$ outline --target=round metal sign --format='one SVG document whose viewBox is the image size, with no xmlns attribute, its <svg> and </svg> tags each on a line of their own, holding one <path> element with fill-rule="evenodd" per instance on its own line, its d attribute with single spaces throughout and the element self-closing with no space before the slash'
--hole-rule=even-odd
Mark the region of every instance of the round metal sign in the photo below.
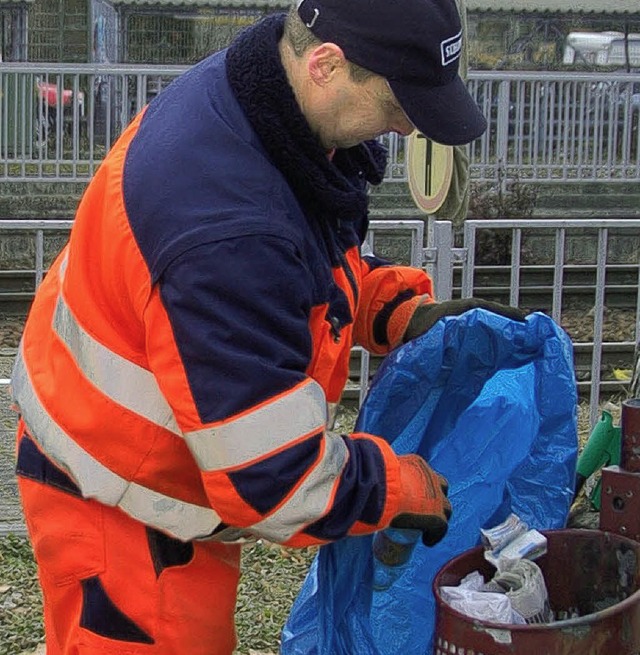
<svg viewBox="0 0 640 655">
<path fill-rule="evenodd" d="M 441 207 L 448 193 L 452 177 L 453 167 L 453 147 L 437 143 L 426 137 L 418 131 L 414 131 L 407 139 L 407 164 L 409 188 L 414 201 L 418 207 L 427 213 L 433 213 Z"/>
</svg>

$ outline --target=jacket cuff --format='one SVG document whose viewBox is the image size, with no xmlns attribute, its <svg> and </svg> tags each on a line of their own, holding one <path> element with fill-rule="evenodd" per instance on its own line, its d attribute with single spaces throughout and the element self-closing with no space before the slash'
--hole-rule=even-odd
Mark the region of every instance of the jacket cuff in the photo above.
<svg viewBox="0 0 640 655">
<path fill-rule="evenodd" d="M 353 433 L 352 438 L 367 438 L 375 442 L 381 452 L 384 461 L 386 481 L 386 496 L 384 506 L 375 531 L 388 527 L 393 518 L 398 514 L 402 492 L 400 473 L 400 463 L 397 455 L 386 440 L 367 434 L 363 434 Z M 367 532 L 371 532 L 371 525 Z"/>
<path fill-rule="evenodd" d="M 400 304 L 391 315 L 387 324 L 387 336 L 388 342 L 392 348 L 402 344 L 404 335 L 408 325 L 417 307 L 426 304 L 435 302 L 431 296 L 425 294 L 420 296 L 416 296 Z"/>
</svg>

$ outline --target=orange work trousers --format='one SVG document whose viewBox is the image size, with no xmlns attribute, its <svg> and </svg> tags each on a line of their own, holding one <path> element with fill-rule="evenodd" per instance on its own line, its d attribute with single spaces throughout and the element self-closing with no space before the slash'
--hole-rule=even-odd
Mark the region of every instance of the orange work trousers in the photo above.
<svg viewBox="0 0 640 655">
<path fill-rule="evenodd" d="M 37 563 L 44 604 L 44 617 L 47 655 L 231 655 L 236 643 L 234 614 L 239 576 L 240 546 L 207 541 L 181 542 L 149 528 L 119 510 L 79 496 L 64 488 L 65 474 L 45 463 L 54 475 L 44 475 L 27 462 L 20 451 L 18 462 L 18 483 L 28 530 Z M 35 445 L 31 441 L 30 450 L 35 453 Z"/>
</svg>

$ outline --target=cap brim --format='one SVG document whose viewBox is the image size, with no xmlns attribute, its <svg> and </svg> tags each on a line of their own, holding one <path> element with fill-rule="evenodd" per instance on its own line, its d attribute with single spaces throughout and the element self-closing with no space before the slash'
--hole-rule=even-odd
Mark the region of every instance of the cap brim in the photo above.
<svg viewBox="0 0 640 655">
<path fill-rule="evenodd" d="M 426 87 L 422 84 L 389 79 L 389 83 L 400 105 L 411 121 L 422 134 L 439 143 L 447 145 L 459 145 L 468 143 L 481 136 L 487 128 L 487 121 L 468 91 L 466 85 L 460 77 L 456 76 L 454 80 L 446 85 L 434 87 Z"/>
</svg>

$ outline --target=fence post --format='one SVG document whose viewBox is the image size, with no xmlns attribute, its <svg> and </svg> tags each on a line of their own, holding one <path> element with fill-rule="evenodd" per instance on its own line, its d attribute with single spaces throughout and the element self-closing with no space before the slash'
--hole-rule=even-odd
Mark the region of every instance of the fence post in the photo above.
<svg viewBox="0 0 640 655">
<path fill-rule="evenodd" d="M 435 220 L 430 220 L 429 233 L 430 245 L 435 253 L 435 259 L 431 268 L 434 285 L 434 290 L 435 296 L 438 301 L 449 300 L 452 298 L 453 288 L 453 230 L 451 221 Z"/>
<path fill-rule="evenodd" d="M 496 152 L 498 176 L 501 172 L 504 174 L 500 183 L 502 193 L 506 192 L 506 182 L 508 175 L 506 168 L 508 160 L 508 142 L 510 119 L 509 113 L 510 105 L 510 82 L 506 80 L 499 82 L 497 115 L 496 124 Z"/>
</svg>

